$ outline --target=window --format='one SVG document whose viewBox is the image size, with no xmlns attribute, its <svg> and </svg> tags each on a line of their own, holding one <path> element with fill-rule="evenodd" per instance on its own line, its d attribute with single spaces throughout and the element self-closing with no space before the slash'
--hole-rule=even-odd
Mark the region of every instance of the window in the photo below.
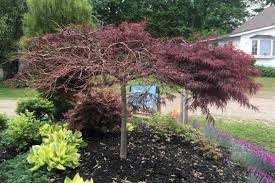
<svg viewBox="0 0 275 183">
<path fill-rule="evenodd" d="M 257 55 L 258 49 L 258 41 L 256 40 L 252 40 L 252 55 Z"/>
<path fill-rule="evenodd" d="M 260 40 L 260 55 L 263 56 L 271 56 L 271 40 Z"/>
<path fill-rule="evenodd" d="M 252 55 L 260 57 L 275 57 L 275 39 L 269 39 L 263 38 L 261 39 L 252 39 Z"/>
</svg>

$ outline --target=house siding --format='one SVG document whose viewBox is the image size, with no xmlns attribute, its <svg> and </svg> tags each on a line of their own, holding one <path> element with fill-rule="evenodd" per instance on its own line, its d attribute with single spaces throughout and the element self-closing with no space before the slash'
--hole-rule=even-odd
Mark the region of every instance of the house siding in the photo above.
<svg viewBox="0 0 275 183">
<path fill-rule="evenodd" d="M 274 36 L 275 38 L 275 28 L 270 28 L 272 29 L 263 30 L 251 33 L 245 34 L 242 35 L 238 37 L 226 38 L 222 40 L 219 40 L 218 43 L 219 45 L 223 45 L 231 42 L 236 48 L 241 50 L 245 52 L 245 53 L 252 54 L 252 41 L 251 37 L 258 35 L 267 35 Z M 275 67 L 275 56 L 272 58 L 256 58 L 256 65 L 259 65 L 271 67 Z"/>
<path fill-rule="evenodd" d="M 270 35 L 275 37 L 275 28 L 273 28 L 271 29 L 266 30 L 250 33 L 251 34 L 246 34 L 241 36 L 241 42 L 240 40 L 241 46 L 240 44 L 240 49 L 247 53 L 251 54 L 252 52 L 252 41 L 251 37 L 255 36 L 256 35 Z M 259 65 L 271 67 L 275 67 L 275 58 L 256 58 L 256 65 Z"/>
</svg>

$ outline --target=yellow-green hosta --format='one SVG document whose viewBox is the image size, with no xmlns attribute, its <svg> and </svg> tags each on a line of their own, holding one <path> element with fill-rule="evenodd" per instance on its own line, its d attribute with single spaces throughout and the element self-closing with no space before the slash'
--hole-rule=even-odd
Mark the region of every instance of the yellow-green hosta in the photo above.
<svg viewBox="0 0 275 183">
<path fill-rule="evenodd" d="M 59 124 L 55 124 L 49 125 L 51 124 L 47 124 L 43 125 L 39 130 L 39 133 L 42 138 L 46 138 L 54 132 L 57 131 L 61 130 L 65 127 L 63 127 L 64 125 Z"/>
<path fill-rule="evenodd" d="M 42 127 L 41 127 L 39 131 L 41 136 L 43 137 L 43 143 L 57 142 L 64 141 L 65 141 L 70 145 L 78 147 L 82 146 L 84 142 L 83 141 L 81 132 L 77 131 L 73 132 L 72 130 L 68 130 L 66 129 L 61 125 L 49 125 L 47 124 Z"/>
<path fill-rule="evenodd" d="M 28 157 L 27 159 L 30 164 L 34 164 L 34 167 L 30 169 L 34 171 L 38 170 L 41 167 L 45 165 L 47 166 L 48 171 L 50 171 L 53 169 L 65 170 L 67 168 L 65 167 L 75 168 L 80 165 L 79 164 L 80 154 L 78 153 L 78 149 L 74 146 L 72 146 L 68 144 L 64 141 L 59 141 L 61 142 L 53 142 L 46 144 L 39 145 L 33 146 L 29 153 Z"/>
<path fill-rule="evenodd" d="M 72 181 L 70 178 L 66 177 L 65 181 L 63 182 L 66 183 L 94 183 L 93 179 L 91 177 L 91 180 L 88 180 L 84 181 L 83 178 L 80 177 L 79 173 L 77 173 L 73 179 Z"/>
</svg>

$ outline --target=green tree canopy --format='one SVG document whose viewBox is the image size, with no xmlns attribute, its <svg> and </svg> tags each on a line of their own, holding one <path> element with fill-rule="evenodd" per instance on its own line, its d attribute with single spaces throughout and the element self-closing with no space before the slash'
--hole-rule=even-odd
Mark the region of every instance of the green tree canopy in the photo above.
<svg viewBox="0 0 275 183">
<path fill-rule="evenodd" d="M 249 5 L 248 0 L 169 0 L 93 0 L 94 2 L 96 16 L 105 23 L 112 23 L 117 24 L 123 21 L 137 22 L 146 19 L 148 22 L 151 32 L 156 36 L 166 36 L 171 37 L 178 36 L 182 36 L 186 38 L 190 38 L 194 32 L 206 33 L 205 32 L 217 31 L 221 33 L 226 33 L 230 32 L 244 21 L 249 14 L 247 10 Z"/>
<path fill-rule="evenodd" d="M 93 12 L 93 8 L 90 0 L 27 0 L 28 12 L 24 16 L 24 34 L 27 36 L 35 36 L 40 35 L 51 32 L 55 32 L 59 27 L 67 26 L 72 24 L 87 25 L 93 25 L 93 18 L 92 14 Z"/>
<path fill-rule="evenodd" d="M 17 49 L 17 43 L 19 39 L 22 35 L 22 18 L 23 14 L 26 10 L 25 0 L 0 0 L 0 5 L 1 3 L 0 10 L 0 63 L 2 63 L 6 61 Z"/>
</svg>

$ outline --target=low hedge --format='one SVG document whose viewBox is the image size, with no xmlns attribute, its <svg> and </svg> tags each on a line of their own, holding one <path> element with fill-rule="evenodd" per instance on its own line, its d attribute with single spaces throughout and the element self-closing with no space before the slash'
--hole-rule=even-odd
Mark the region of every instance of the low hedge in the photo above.
<svg viewBox="0 0 275 183">
<path fill-rule="evenodd" d="M 262 72 L 262 76 L 265 77 L 274 77 L 275 79 L 275 68 L 271 67 L 261 66 L 255 66 L 258 70 Z"/>
</svg>

